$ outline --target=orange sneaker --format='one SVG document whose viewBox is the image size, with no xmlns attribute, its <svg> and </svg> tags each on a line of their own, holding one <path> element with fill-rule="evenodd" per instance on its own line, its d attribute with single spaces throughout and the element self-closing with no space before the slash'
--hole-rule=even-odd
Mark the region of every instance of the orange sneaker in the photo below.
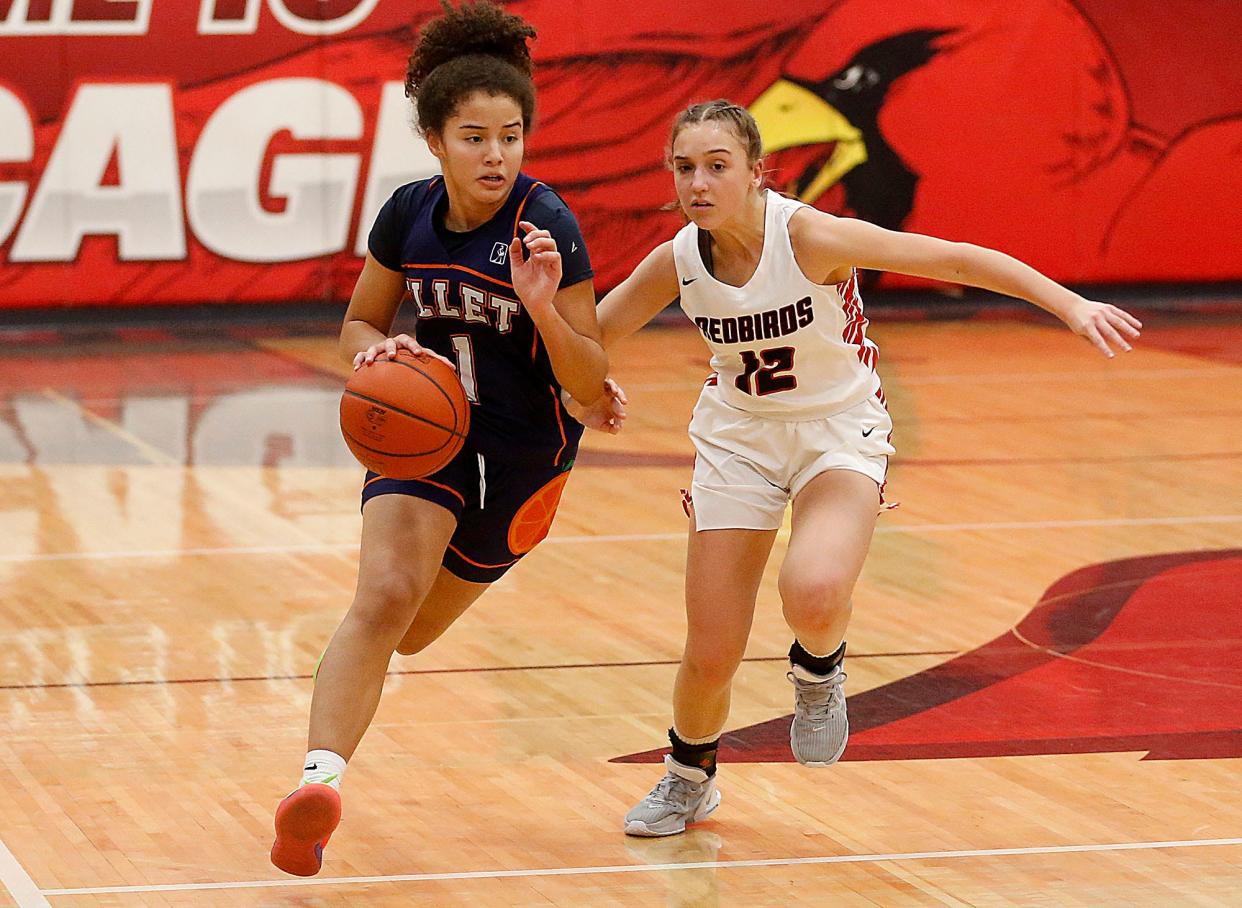
<svg viewBox="0 0 1242 908">
<path fill-rule="evenodd" d="M 341 819 L 341 800 L 337 790 L 326 784 L 310 783 L 302 786 L 283 799 L 276 810 L 275 819 L 276 838 L 271 851 L 271 861 L 278 869 L 297 876 L 313 876 L 321 870 L 323 850 Z"/>
</svg>

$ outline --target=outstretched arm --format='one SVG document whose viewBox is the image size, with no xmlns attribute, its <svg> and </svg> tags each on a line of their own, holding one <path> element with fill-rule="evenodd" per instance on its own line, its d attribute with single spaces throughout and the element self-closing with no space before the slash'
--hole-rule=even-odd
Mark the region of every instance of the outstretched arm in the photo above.
<svg viewBox="0 0 1242 908">
<path fill-rule="evenodd" d="M 810 210 L 796 214 L 789 224 L 799 261 L 813 280 L 848 266 L 895 272 L 983 288 L 1028 301 L 1060 318 L 1077 334 L 1084 337 L 1111 358 L 1114 346 L 1124 351 L 1131 350 L 1129 339 L 1138 338 L 1141 322 L 1131 314 L 1115 306 L 1086 299 L 1011 256 L 992 249 L 915 234 L 890 231 L 857 219 L 841 218 Z"/>
<path fill-rule="evenodd" d="M 645 257 L 630 276 L 604 297 L 598 309 L 602 345 L 606 350 L 620 340 L 639 330 L 679 296 L 676 271 L 671 240 L 660 245 Z"/>
<path fill-rule="evenodd" d="M 597 310 L 601 343 L 605 350 L 645 325 L 678 296 L 676 271 L 671 242 L 666 242 L 647 255 L 634 272 L 604 298 Z M 613 434 L 620 432 L 625 419 L 627 399 L 622 388 L 611 379 L 605 381 L 604 394 L 593 402 L 577 400 L 563 396 L 565 404 L 572 416 L 586 426 Z"/>
</svg>

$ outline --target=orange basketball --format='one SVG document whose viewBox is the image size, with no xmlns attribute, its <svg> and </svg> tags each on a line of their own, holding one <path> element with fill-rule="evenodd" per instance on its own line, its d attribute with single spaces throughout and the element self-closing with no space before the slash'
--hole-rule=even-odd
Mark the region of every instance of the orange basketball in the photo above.
<svg viewBox="0 0 1242 908">
<path fill-rule="evenodd" d="M 460 451 L 469 428 L 470 412 L 465 391 L 453 369 L 437 359 L 417 357 L 405 350 L 399 350 L 396 360 L 379 359 L 356 370 L 347 383 L 340 404 L 341 432 L 353 455 L 368 469 L 392 479 L 412 479 L 424 477 L 444 467 Z"/>
</svg>

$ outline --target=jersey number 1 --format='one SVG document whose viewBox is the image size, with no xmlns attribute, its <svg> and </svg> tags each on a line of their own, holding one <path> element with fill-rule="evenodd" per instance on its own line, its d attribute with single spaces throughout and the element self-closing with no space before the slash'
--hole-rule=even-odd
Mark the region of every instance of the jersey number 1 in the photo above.
<svg viewBox="0 0 1242 908">
<path fill-rule="evenodd" d="M 469 335 L 452 335 L 450 338 L 458 365 L 458 374 L 469 402 L 475 403 L 479 402 L 473 352 L 471 341 Z"/>
<path fill-rule="evenodd" d="M 735 378 L 735 385 L 741 392 L 755 396 L 763 396 L 797 388 L 797 377 L 791 374 L 794 367 L 794 358 L 795 348 L 789 346 L 762 350 L 757 354 L 752 351 L 742 351 L 741 355 L 744 371 Z"/>
</svg>

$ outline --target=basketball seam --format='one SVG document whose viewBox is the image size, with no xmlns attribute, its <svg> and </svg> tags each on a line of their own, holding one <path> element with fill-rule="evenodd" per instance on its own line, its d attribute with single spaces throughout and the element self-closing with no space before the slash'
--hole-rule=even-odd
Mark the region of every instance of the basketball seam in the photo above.
<svg viewBox="0 0 1242 908">
<path fill-rule="evenodd" d="M 452 436 L 464 439 L 467 434 L 445 426 L 435 421 L 392 405 L 373 397 L 358 392 L 352 389 L 346 388 L 344 394 L 364 401 L 437 428 L 448 433 Z"/>
<path fill-rule="evenodd" d="M 404 362 L 400 358 L 389 361 L 395 364 L 415 371 L 429 380 L 434 387 L 443 395 L 454 411 L 454 427 L 450 431 L 465 438 L 465 433 L 459 432 L 456 427 L 457 423 L 457 404 L 444 388 L 440 386 L 436 378 L 413 363 Z M 467 399 L 465 412 L 468 421 L 469 407 L 469 402 Z M 468 424 L 465 431 L 468 432 Z"/>
<path fill-rule="evenodd" d="M 404 458 L 429 456 L 440 452 L 449 442 L 445 442 L 438 447 L 424 451 L 408 453 L 402 453 L 392 452 L 372 447 L 362 442 L 342 427 L 342 433 L 346 439 L 364 450 L 390 458 Z M 392 478 L 380 475 L 380 478 Z"/>
</svg>

